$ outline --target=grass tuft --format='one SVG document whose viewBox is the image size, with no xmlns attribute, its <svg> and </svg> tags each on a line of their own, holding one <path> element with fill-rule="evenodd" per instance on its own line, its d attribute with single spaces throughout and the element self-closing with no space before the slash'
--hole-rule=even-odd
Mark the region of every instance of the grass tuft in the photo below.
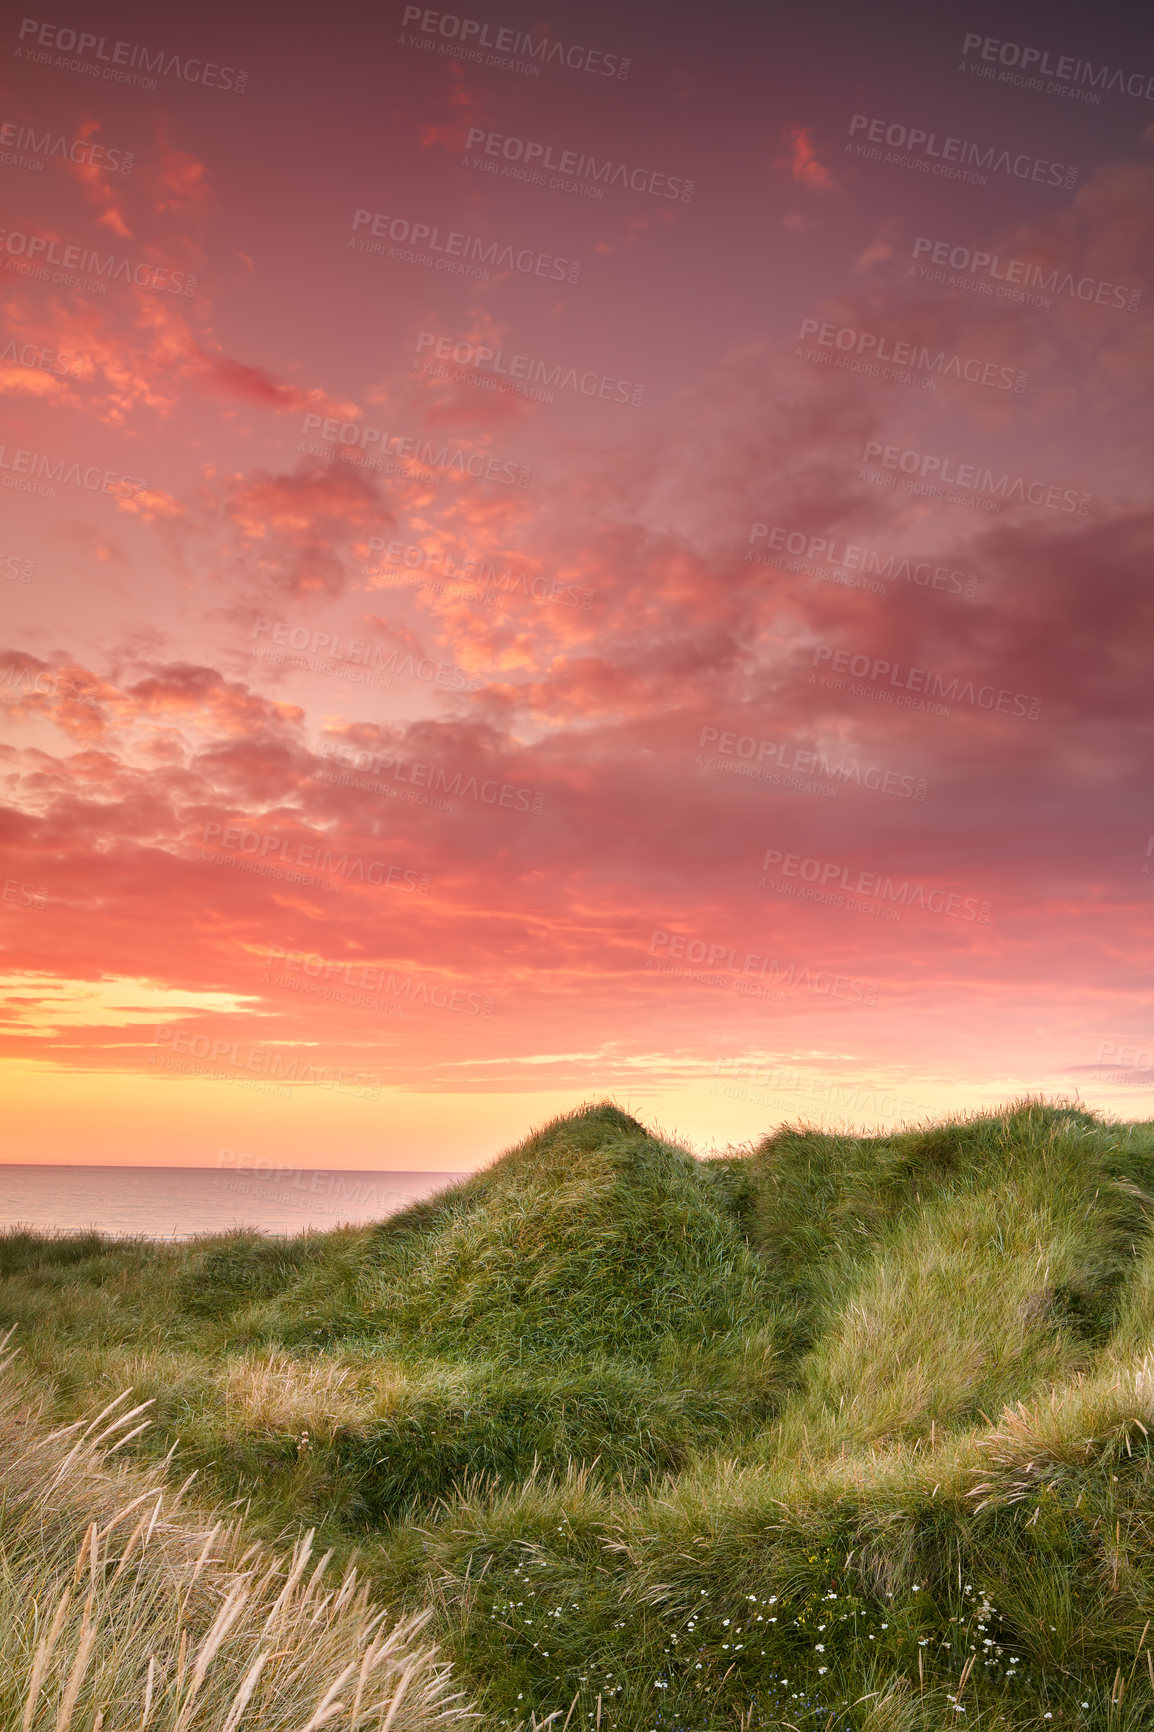
<svg viewBox="0 0 1154 1732">
<path fill-rule="evenodd" d="M 27 1732 L 143 1728 L 158 1732 L 268 1732 L 336 1724 L 350 1732 L 428 1732 L 435 1723 L 449 1732 L 475 1719 L 451 1684 L 448 1669 L 422 1635 L 429 1611 L 391 1621 L 372 1605 L 354 1564 L 340 1574 L 312 1558 L 313 1537 L 305 1534 L 287 1559 L 250 1542 L 237 1519 L 214 1521 L 190 1509 L 159 1472 L 143 1472 L 117 1454 L 139 1412 L 117 1402 L 95 1422 L 52 1429 L 15 1376 L 10 1359 L 0 1369 L 0 1557 L 0 1724 Z"/>
</svg>

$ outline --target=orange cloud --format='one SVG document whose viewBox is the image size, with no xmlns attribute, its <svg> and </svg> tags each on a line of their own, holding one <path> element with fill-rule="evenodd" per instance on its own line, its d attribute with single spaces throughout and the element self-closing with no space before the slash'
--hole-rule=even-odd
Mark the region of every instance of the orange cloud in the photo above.
<svg viewBox="0 0 1154 1732">
<path fill-rule="evenodd" d="M 832 174 L 818 159 L 809 128 L 797 124 L 788 131 L 786 153 L 775 160 L 775 167 L 785 171 L 793 181 L 812 193 L 822 193 L 836 190 L 836 183 Z"/>
</svg>

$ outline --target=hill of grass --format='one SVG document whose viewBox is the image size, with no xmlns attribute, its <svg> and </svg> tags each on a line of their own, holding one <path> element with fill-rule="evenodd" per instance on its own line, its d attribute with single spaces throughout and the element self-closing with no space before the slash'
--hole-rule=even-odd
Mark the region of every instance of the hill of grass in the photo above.
<svg viewBox="0 0 1154 1732">
<path fill-rule="evenodd" d="M 130 1384 L 155 1415 L 135 1453 L 173 1451 L 169 1475 L 197 1468 L 220 1496 L 243 1499 L 253 1533 L 294 1535 L 307 1524 L 340 1553 L 358 1545 L 394 1600 L 435 1606 L 434 1630 L 489 1723 L 698 1729 L 731 1724 L 890 1732 L 945 1726 L 1118 1728 L 1154 1725 L 1154 1481 L 1153 1477 L 1154 1126 L 1108 1124 L 1082 1111 L 1030 1101 L 996 1114 L 868 1139 L 787 1129 L 749 1149 L 704 1163 L 607 1105 L 553 1123 L 467 1181 L 378 1225 L 280 1241 L 242 1233 L 172 1247 L 12 1234 L 0 1242 L 0 1318 L 16 1326 L 24 1358 L 65 1421 Z"/>
</svg>

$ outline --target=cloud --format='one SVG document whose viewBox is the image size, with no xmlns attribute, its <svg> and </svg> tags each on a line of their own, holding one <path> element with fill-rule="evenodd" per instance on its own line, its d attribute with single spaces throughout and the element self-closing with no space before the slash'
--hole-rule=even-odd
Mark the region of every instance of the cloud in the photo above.
<svg viewBox="0 0 1154 1732">
<path fill-rule="evenodd" d="M 822 194 L 836 190 L 837 184 L 830 170 L 823 165 L 818 158 L 810 128 L 796 124 L 787 132 L 785 154 L 775 159 L 774 166 L 809 193 Z"/>
<path fill-rule="evenodd" d="M 479 124 L 486 100 L 479 91 L 470 88 L 465 67 L 461 62 L 450 59 L 447 66 L 448 91 L 445 97 L 446 106 L 452 112 L 445 119 L 425 122 L 420 129 L 420 144 L 422 149 L 444 148 L 458 157 L 465 151 L 469 129 Z"/>
<path fill-rule="evenodd" d="M 266 368 L 246 363 L 224 354 L 211 354 L 198 345 L 188 373 L 205 393 L 225 398 L 235 398 L 257 407 L 280 413 L 314 412 L 344 420 L 351 419 L 357 412 L 356 405 L 346 400 L 336 399 L 317 388 L 303 388 L 279 377 Z"/>
</svg>

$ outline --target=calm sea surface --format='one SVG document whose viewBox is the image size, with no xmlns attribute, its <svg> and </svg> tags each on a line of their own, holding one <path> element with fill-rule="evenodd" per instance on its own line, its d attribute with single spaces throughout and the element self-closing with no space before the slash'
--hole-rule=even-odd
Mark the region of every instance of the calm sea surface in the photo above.
<svg viewBox="0 0 1154 1732">
<path fill-rule="evenodd" d="M 379 1219 L 467 1175 L 456 1172 L 387 1172 L 292 1169 L 167 1168 L 74 1166 L 0 1165 L 0 1230 L 17 1226 L 43 1230 L 95 1230 L 108 1235 L 171 1239 L 221 1232 L 240 1226 L 278 1235 Z"/>
</svg>

